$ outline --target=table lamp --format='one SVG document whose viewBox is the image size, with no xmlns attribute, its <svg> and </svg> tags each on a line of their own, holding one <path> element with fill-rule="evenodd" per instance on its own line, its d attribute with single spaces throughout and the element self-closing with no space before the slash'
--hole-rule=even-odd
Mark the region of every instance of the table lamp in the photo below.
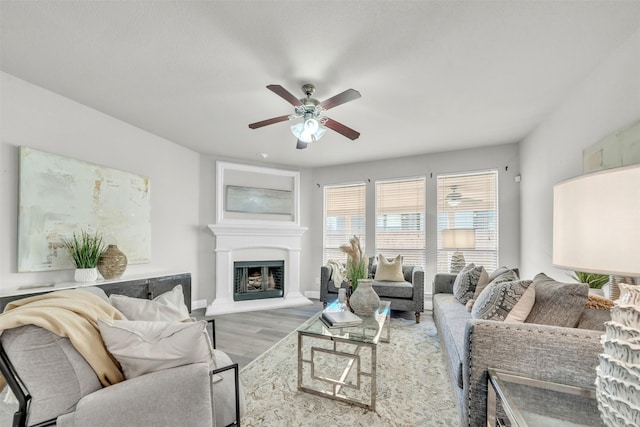
<svg viewBox="0 0 640 427">
<path fill-rule="evenodd" d="M 448 229 L 446 230 L 442 230 L 442 248 L 448 250 L 454 250 L 451 260 L 450 269 L 450 273 L 459 273 L 465 265 L 465 259 L 463 254 L 459 249 L 475 249 L 475 229 Z"/>
<path fill-rule="evenodd" d="M 640 287 L 635 285 L 640 274 L 640 165 L 633 165 L 581 176 L 558 184 L 554 188 L 553 225 L 553 265 L 560 268 L 611 275 L 611 288 L 619 284 L 621 291 L 620 297 L 611 310 L 612 320 L 605 323 L 606 334 L 603 338 L 604 353 L 600 355 L 596 381 L 596 392 L 601 417 L 607 426 L 635 425 L 629 417 L 628 407 L 638 407 L 636 390 L 631 390 L 624 384 L 629 382 L 629 378 L 622 378 L 622 371 L 616 367 L 629 365 L 630 360 L 622 360 L 621 355 L 630 352 L 623 359 L 640 360 L 640 348 L 637 344 L 629 345 L 640 332 Z M 640 375 L 632 372 L 636 384 L 640 383 Z M 627 331 L 621 336 L 621 330 Z"/>
</svg>

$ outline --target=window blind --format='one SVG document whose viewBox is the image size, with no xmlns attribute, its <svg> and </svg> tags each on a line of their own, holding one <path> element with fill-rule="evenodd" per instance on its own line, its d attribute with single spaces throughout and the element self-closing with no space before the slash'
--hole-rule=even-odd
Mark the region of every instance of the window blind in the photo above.
<svg viewBox="0 0 640 427">
<path fill-rule="evenodd" d="M 438 232 L 437 251 L 437 272 L 450 272 L 451 257 L 457 249 L 445 249 L 443 243 L 444 230 L 451 230 L 460 229 L 473 230 L 475 237 L 475 244 L 473 248 L 465 249 L 459 249 L 464 256 L 466 264 L 473 263 L 484 266 L 489 273 L 498 267 L 498 197 L 497 170 L 483 172 L 449 175 L 442 175 L 437 177 L 437 225 Z"/>
<path fill-rule="evenodd" d="M 400 253 L 403 257 L 403 263 L 422 266 L 426 265 L 425 214 L 425 177 L 407 179 L 376 181 L 376 203 L 375 254 L 383 254 L 387 257 L 394 257 Z"/>
<path fill-rule="evenodd" d="M 364 182 L 346 185 L 330 186 L 324 186 L 324 219 L 323 242 L 323 263 L 325 264 L 331 259 L 346 262 L 346 254 L 340 250 L 339 246 L 349 243 L 349 239 L 354 235 L 358 236 L 364 250 L 366 246 L 365 228 L 366 224 L 366 187 Z"/>
</svg>

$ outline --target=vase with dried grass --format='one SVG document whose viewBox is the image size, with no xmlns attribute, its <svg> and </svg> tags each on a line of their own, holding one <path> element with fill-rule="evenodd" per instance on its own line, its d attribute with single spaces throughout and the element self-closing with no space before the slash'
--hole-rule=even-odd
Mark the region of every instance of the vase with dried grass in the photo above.
<svg viewBox="0 0 640 427">
<path fill-rule="evenodd" d="M 368 274 L 368 259 L 363 250 L 358 237 L 355 234 L 349 241 L 349 245 L 341 245 L 340 250 L 347 254 L 346 272 L 346 276 L 349 280 L 353 291 L 357 290 L 358 280 L 367 278 Z"/>
</svg>

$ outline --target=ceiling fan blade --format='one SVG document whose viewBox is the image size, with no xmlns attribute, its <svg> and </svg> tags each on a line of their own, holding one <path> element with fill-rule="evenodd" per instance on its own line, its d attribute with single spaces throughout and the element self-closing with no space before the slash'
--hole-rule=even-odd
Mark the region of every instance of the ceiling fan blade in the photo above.
<svg viewBox="0 0 640 427">
<path fill-rule="evenodd" d="M 332 119 L 328 118 L 328 119 L 324 125 L 329 128 L 339 133 L 352 140 L 357 139 L 360 135 L 360 133 Z"/>
<path fill-rule="evenodd" d="M 301 106 L 302 104 L 300 100 L 290 92 L 283 87 L 279 85 L 272 84 L 267 86 L 267 88 L 284 99 L 288 102 L 295 107 L 297 106 Z"/>
<path fill-rule="evenodd" d="M 247 125 L 252 129 L 256 129 L 265 126 L 285 121 L 289 120 L 289 115 L 285 115 L 283 116 L 275 117 L 273 118 L 254 123 Z"/>
<path fill-rule="evenodd" d="M 353 89 L 348 89 L 343 92 L 328 99 L 318 104 L 326 110 L 330 109 L 350 101 L 360 98 L 361 96 L 360 92 Z"/>
<path fill-rule="evenodd" d="M 308 143 L 304 142 L 299 139 L 298 138 L 296 148 L 299 149 L 306 149 L 308 145 Z"/>
</svg>

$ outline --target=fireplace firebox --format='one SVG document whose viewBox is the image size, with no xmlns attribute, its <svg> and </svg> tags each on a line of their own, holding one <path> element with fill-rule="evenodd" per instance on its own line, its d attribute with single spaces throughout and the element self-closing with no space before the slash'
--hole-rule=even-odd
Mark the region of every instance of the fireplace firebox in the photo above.
<svg viewBox="0 0 640 427">
<path fill-rule="evenodd" d="M 284 260 L 275 260 L 273 261 L 240 261 L 234 262 L 234 293 L 233 297 L 234 301 L 241 301 L 271 298 L 279 298 L 284 296 Z"/>
</svg>

